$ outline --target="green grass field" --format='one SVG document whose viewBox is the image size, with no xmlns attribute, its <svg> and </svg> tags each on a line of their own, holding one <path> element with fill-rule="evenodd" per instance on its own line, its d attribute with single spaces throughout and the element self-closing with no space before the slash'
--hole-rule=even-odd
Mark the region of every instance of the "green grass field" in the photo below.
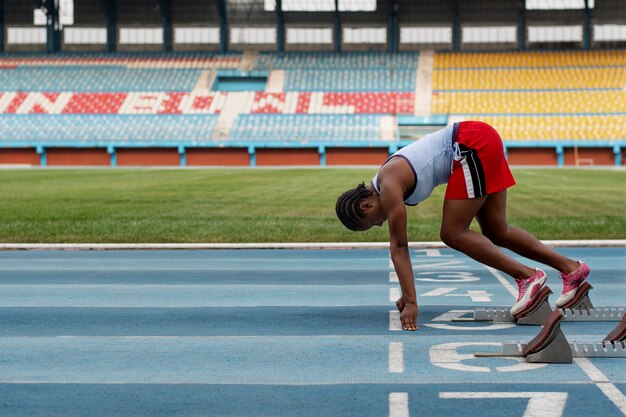
<svg viewBox="0 0 626 417">
<path fill-rule="evenodd" d="M 18 243 L 83 243 L 122 242 L 126 243 L 205 242 L 284 242 L 387 241 L 387 228 L 375 228 L 365 233 L 354 233 L 344 229 L 334 215 L 336 196 L 361 181 L 369 182 L 376 169 L 363 169 L 243 169 L 163 170 L 126 169 L 80 170 L 0 170 L 0 241 Z M 626 171 L 605 169 L 517 169 L 513 172 L 519 184 L 508 191 L 508 218 L 510 224 L 524 228 L 542 239 L 607 239 L 626 238 Z M 439 241 L 439 228 L 444 190 L 443 185 L 425 202 L 409 210 L 409 240 L 414 241 Z"/>
</svg>

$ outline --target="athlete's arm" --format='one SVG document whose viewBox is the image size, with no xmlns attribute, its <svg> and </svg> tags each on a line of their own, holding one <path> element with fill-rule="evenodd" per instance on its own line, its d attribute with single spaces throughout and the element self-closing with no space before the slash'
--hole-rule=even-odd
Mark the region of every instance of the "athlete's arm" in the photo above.
<svg viewBox="0 0 626 417">
<path fill-rule="evenodd" d="M 407 215 L 404 203 L 403 190 L 397 181 L 385 181 L 380 184 L 380 200 L 382 208 L 387 216 L 388 225 L 390 236 L 390 249 L 392 261 L 402 290 L 402 296 L 397 305 L 401 312 L 400 318 L 404 330 L 417 330 L 416 322 L 418 311 L 413 273 L 409 254 L 407 232 Z"/>
</svg>

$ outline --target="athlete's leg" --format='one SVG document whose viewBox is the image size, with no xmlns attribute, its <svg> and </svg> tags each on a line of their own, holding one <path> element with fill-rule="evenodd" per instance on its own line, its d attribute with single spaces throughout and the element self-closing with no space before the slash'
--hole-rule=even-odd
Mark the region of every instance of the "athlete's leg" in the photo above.
<svg viewBox="0 0 626 417">
<path fill-rule="evenodd" d="M 489 195 L 487 199 L 478 212 L 476 217 L 481 228 L 483 234 L 489 238 L 493 243 L 511 250 L 525 257 L 544 264 L 548 265 L 564 274 L 568 274 L 575 271 L 579 266 L 577 262 L 561 255 L 553 249 L 542 243 L 532 235 L 524 230 L 514 227 L 508 225 L 506 218 L 506 206 L 507 194 L 505 189 L 503 191 Z"/>
<path fill-rule="evenodd" d="M 529 233 L 523 230 L 508 225 L 506 219 L 506 190 L 490 195 L 477 214 L 477 219 L 484 235 L 496 244 L 509 249 L 525 257 L 550 266 L 559 271 L 563 282 L 563 287 L 561 295 L 556 301 L 556 306 L 560 308 L 574 298 L 579 287 L 589 274 L 590 270 L 586 264 L 577 262 L 562 255 L 542 243 Z M 518 311 L 523 308 L 526 300 L 522 299 L 511 311 Z"/>
<path fill-rule="evenodd" d="M 535 275 L 535 270 L 517 261 L 503 252 L 487 237 L 469 229 L 472 220 L 481 209 L 490 196 L 484 196 L 479 198 L 467 199 L 444 199 L 443 214 L 440 235 L 442 241 L 452 248 L 460 251 L 480 262 L 504 272 L 517 279 L 524 279 Z"/>
</svg>

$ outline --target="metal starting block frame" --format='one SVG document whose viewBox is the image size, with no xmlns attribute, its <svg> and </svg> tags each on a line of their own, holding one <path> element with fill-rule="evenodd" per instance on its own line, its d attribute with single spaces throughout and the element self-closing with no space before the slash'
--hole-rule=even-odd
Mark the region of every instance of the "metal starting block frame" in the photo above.
<svg viewBox="0 0 626 417">
<path fill-rule="evenodd" d="M 537 353 L 531 354 L 526 357 L 527 362 L 534 363 L 571 363 L 572 358 L 626 358 L 626 342 L 606 342 L 576 341 L 569 343 L 561 331 L 547 347 Z M 527 348 L 528 344 L 519 342 L 503 342 L 501 352 L 475 352 L 474 357 L 524 357 L 523 351 Z"/>
<path fill-rule="evenodd" d="M 465 317 L 453 318 L 452 321 L 462 322 L 473 321 L 504 323 L 513 322 L 522 325 L 542 325 L 553 311 L 549 304 L 548 297 L 551 292 L 548 287 L 544 287 L 546 290 L 539 302 L 538 306 L 532 306 L 526 311 L 531 310 L 527 315 L 514 317 L 510 313 L 510 307 L 504 307 L 474 308 L 473 317 Z M 592 288 L 591 285 L 585 283 L 581 288 L 583 292 L 580 297 L 565 308 L 560 309 L 564 321 L 581 322 L 619 322 L 626 312 L 626 308 L 622 307 L 598 307 L 594 308 L 588 294 Z"/>
<path fill-rule="evenodd" d="M 592 322 L 618 322 L 625 315 L 626 309 L 621 307 L 600 307 L 587 310 L 561 309 L 565 321 Z M 479 321 L 502 322 L 514 322 L 516 321 L 509 311 L 510 307 L 492 307 L 490 308 L 476 308 L 473 313 L 473 318 L 459 318 L 453 319 L 453 321 Z M 546 321 L 541 319 L 540 314 L 535 313 L 535 315 L 530 315 L 521 319 L 517 320 L 517 324 L 534 324 L 539 325 Z M 543 304 L 549 308 L 548 315 L 552 310 L 546 300 Z M 544 311 L 545 309 L 540 307 Z"/>
<path fill-rule="evenodd" d="M 568 342 L 560 327 L 560 323 L 565 318 L 559 309 L 549 315 L 541 330 L 537 336 L 527 343 L 511 342 L 502 344 L 501 352 L 475 352 L 474 357 L 521 357 L 526 358 L 527 362 L 536 363 L 572 363 L 573 358 L 626 358 L 626 316 L 624 316 L 614 330 L 610 332 L 602 342 L 584 341 Z"/>
<path fill-rule="evenodd" d="M 573 358 L 626 358 L 626 342 L 617 342 L 613 343 L 609 342 L 575 341 L 568 343 Z M 506 342 L 502 344 L 502 356 L 523 357 L 523 352 L 527 345 L 526 343 L 512 342 Z M 564 347 L 560 341 L 555 344 L 556 350 L 563 350 Z M 540 351 L 534 355 L 538 355 L 545 351 Z M 533 355 L 532 353 L 527 359 Z M 564 335 L 563 338 L 567 341 Z M 533 362 L 529 359 L 528 361 Z"/>
</svg>

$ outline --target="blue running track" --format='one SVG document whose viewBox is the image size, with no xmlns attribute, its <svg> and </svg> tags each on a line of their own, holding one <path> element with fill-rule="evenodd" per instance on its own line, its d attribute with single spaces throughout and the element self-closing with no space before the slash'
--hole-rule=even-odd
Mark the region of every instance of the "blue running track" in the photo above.
<svg viewBox="0 0 626 417">
<path fill-rule="evenodd" d="M 0 251 L 0 416 L 126 416 L 311 416 L 515 416 L 626 416 L 626 359 L 576 359 L 572 365 L 528 364 L 516 358 L 473 358 L 473 351 L 494 351 L 502 341 L 528 341 L 539 331 L 539 327 L 450 321 L 478 306 L 503 306 L 513 304 L 513 280 L 449 249 L 411 250 L 420 309 L 419 332 L 399 331 L 398 315 L 393 309 L 399 288 L 386 250 L 54 251 Z M 596 306 L 626 306 L 626 247 L 610 248 L 559 248 L 564 255 L 590 263 L 591 298 Z M 562 323 L 567 339 L 600 341 L 617 323 Z M 562 289 L 556 272 L 547 268 L 549 285 L 556 294 Z"/>
</svg>

